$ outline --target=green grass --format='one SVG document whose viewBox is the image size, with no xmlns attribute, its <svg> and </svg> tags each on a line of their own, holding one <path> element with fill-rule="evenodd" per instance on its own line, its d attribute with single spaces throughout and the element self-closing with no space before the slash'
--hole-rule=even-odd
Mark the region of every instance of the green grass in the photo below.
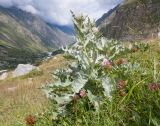
<svg viewBox="0 0 160 126">
<path fill-rule="evenodd" d="M 22 79 L 31 78 L 33 78 L 39 76 L 43 76 L 44 72 L 41 70 L 36 70 L 38 69 L 34 70 L 27 74 L 28 75 L 21 76 Z"/>
</svg>

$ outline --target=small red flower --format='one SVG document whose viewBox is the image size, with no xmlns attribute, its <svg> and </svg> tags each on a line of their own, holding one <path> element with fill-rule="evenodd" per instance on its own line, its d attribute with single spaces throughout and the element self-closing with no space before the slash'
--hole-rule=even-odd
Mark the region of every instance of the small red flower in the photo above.
<svg viewBox="0 0 160 126">
<path fill-rule="evenodd" d="M 120 58 L 122 59 L 118 59 L 116 62 L 117 65 L 124 65 L 128 63 L 126 59 Z"/>
<path fill-rule="evenodd" d="M 124 80 L 119 80 L 118 83 L 118 88 L 121 90 L 125 88 L 126 84 Z"/>
<path fill-rule="evenodd" d="M 119 93 L 120 96 L 124 97 L 126 94 L 125 90 L 120 90 Z"/>
<path fill-rule="evenodd" d="M 126 83 L 124 80 L 119 80 L 118 83 L 119 95 L 123 97 L 124 96 L 126 95 L 125 89 Z"/>
<path fill-rule="evenodd" d="M 160 84 L 156 83 L 152 83 L 148 85 L 148 88 L 152 91 L 156 91 L 160 89 Z"/>
<path fill-rule="evenodd" d="M 26 125 L 30 126 L 34 126 L 36 123 L 36 117 L 32 115 L 28 115 L 25 119 L 26 123 Z"/>
<path fill-rule="evenodd" d="M 130 50 L 135 53 L 136 52 L 139 50 L 137 47 L 134 47 Z"/>
</svg>

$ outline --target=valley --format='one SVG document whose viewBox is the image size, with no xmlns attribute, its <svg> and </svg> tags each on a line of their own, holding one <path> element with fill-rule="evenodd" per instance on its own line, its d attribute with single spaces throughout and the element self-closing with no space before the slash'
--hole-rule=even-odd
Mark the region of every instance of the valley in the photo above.
<svg viewBox="0 0 160 126">
<path fill-rule="evenodd" d="M 58 28 L 51 27 L 42 19 L 36 15 L 23 11 L 15 7 L 7 8 L 2 7 L 0 6 L 0 56 L 0 69 L 14 68 L 20 63 L 24 63 L 22 64 L 29 63 L 34 64 L 46 56 L 48 51 L 52 51 L 52 52 L 64 46 L 72 44 L 74 41 L 72 37 L 57 29 Z"/>
<path fill-rule="evenodd" d="M 97 0 L 90 1 L 84 0 L 78 1 L 72 0 L 68 1 L 64 0 L 60 1 L 54 0 L 45 1 L 41 0 L 31 0 L 27 1 L 21 0 L 2 0 L 0 3 L 0 126 L 160 126 L 160 32 L 160 0 Z"/>
</svg>

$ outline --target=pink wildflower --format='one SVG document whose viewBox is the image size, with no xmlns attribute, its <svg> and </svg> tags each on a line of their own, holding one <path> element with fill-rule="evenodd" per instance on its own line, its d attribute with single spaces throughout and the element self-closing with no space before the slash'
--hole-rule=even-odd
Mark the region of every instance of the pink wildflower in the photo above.
<svg viewBox="0 0 160 126">
<path fill-rule="evenodd" d="M 111 69 L 110 70 L 112 69 L 112 65 L 110 61 L 108 59 L 104 59 L 102 63 L 103 67 L 107 69 Z"/>
<path fill-rule="evenodd" d="M 152 91 L 156 91 L 160 89 L 160 84 L 156 83 L 153 83 L 149 84 L 148 88 Z"/>
<path fill-rule="evenodd" d="M 86 94 L 85 90 L 83 89 L 81 89 L 79 93 L 80 97 L 84 97 Z"/>
<path fill-rule="evenodd" d="M 119 80 L 118 83 L 118 88 L 120 89 L 124 89 L 126 85 L 124 80 Z"/>
<path fill-rule="evenodd" d="M 104 65 L 102 66 L 111 65 L 110 61 L 108 59 L 104 59 L 102 64 Z"/>
<path fill-rule="evenodd" d="M 126 95 L 125 89 L 126 83 L 124 80 L 119 80 L 118 82 L 119 94 L 119 95 L 123 97 L 124 96 Z"/>
</svg>

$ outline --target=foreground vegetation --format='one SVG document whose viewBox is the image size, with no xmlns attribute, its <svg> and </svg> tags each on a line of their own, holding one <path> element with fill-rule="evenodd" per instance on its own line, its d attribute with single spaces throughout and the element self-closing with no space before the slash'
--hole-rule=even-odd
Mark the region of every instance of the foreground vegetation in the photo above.
<svg viewBox="0 0 160 126">
<path fill-rule="evenodd" d="M 77 32 L 77 43 L 69 49 L 65 49 L 67 59 L 70 58 L 74 60 L 72 64 L 68 65 L 68 68 L 57 70 L 59 71 L 54 72 L 54 82 L 43 87 L 45 92 L 46 92 L 47 96 L 52 102 L 52 104 L 45 113 L 38 117 L 30 116 L 26 119 L 28 125 L 46 126 L 50 126 L 54 125 L 59 126 L 70 126 L 74 125 L 79 126 L 147 126 L 160 126 L 160 86 L 159 82 L 160 74 L 160 66 L 159 62 L 160 58 L 159 51 L 159 42 L 154 45 L 145 43 L 128 43 L 123 44 L 113 40 L 107 40 L 100 35 L 93 22 L 87 18 L 82 16 L 77 18 L 73 14 L 75 27 Z"/>
<path fill-rule="evenodd" d="M 153 40 L 153 42 L 148 43 L 144 42 L 130 43 L 123 43 L 103 38 L 95 27 L 93 22 L 83 16 L 78 18 L 74 16 L 74 22 L 77 33 L 77 43 L 70 48 L 66 48 L 64 57 L 60 56 L 40 65 L 41 72 L 39 73 L 33 72 L 25 76 L 13 79 L 9 78 L 6 80 L 0 82 L 0 126 L 26 126 L 24 125 L 33 126 L 160 126 L 160 86 L 159 82 L 160 74 L 160 62 L 159 64 L 160 56 L 160 40 Z M 41 89 L 43 83 L 44 84 L 43 89 L 46 94 L 48 99 L 47 100 Z M 54 71 L 53 78 L 51 74 Z M 68 62 L 72 60 L 72 63 Z"/>
<path fill-rule="evenodd" d="M 0 81 L 0 126 L 26 126 L 26 122 L 25 120 L 26 116 L 31 115 L 36 113 L 37 114 L 43 112 L 50 104 L 50 102 L 46 99 L 45 95 L 42 91 L 41 88 L 43 84 L 52 82 L 53 81 L 51 73 L 57 69 L 59 68 L 63 68 L 67 63 L 64 59 L 62 55 L 59 55 L 54 58 L 42 63 L 39 67 L 41 71 L 34 71 L 28 74 L 27 75 L 12 79 L 10 77 L 3 81 Z"/>
</svg>

